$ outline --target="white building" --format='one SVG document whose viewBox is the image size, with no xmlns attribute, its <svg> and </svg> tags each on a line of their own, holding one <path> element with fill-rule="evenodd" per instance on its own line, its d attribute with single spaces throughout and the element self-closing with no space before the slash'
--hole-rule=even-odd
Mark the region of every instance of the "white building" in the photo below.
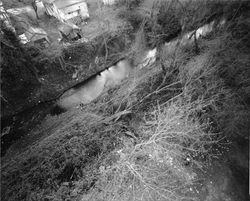
<svg viewBox="0 0 250 201">
<path fill-rule="evenodd" d="M 81 29 L 77 26 L 76 25 L 67 23 L 68 24 L 65 23 L 61 24 L 58 28 L 59 32 L 60 30 L 61 36 L 63 33 L 65 37 L 66 35 L 67 39 L 73 39 L 79 37 L 81 37 Z M 63 36 L 62 37 L 63 39 Z"/>
<path fill-rule="evenodd" d="M 103 0 L 103 4 L 106 5 L 114 5 L 116 1 L 117 0 Z"/>
<path fill-rule="evenodd" d="M 64 22 L 70 20 L 74 18 L 79 17 L 82 19 L 84 19 L 89 18 L 89 14 L 87 6 L 87 2 L 86 4 L 85 0 L 56 0 L 52 2 L 52 0 L 43 0 L 48 14 L 55 17 Z M 50 3 L 47 3 L 47 1 L 50 1 Z"/>
<path fill-rule="evenodd" d="M 83 0 L 56 0 L 54 3 L 56 7 L 62 11 L 64 13 L 65 17 L 66 20 L 79 16 L 81 16 L 83 18 L 89 18 L 89 14 L 87 6 L 87 3 Z"/>
<path fill-rule="evenodd" d="M 19 34 L 19 39 L 20 38 L 22 43 L 25 44 L 30 42 L 35 43 L 40 43 L 38 44 L 45 43 L 46 43 L 47 46 L 49 44 L 49 40 L 47 34 L 42 28 L 34 27 L 30 27 L 24 34 L 20 35 Z"/>
</svg>

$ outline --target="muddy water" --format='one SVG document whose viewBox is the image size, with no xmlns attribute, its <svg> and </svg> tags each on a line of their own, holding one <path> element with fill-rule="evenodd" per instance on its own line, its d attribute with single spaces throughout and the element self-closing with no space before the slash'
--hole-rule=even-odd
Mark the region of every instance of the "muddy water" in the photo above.
<svg viewBox="0 0 250 201">
<path fill-rule="evenodd" d="M 80 85 L 76 86 L 65 92 L 57 102 L 57 106 L 61 107 L 62 109 L 67 110 L 71 108 L 80 104 L 86 104 L 97 98 L 103 91 L 106 87 L 111 87 L 121 83 L 121 81 L 127 77 L 128 77 L 132 70 L 132 68 L 130 64 L 127 60 L 122 60 L 117 63 L 117 64 L 112 66 L 96 75 L 96 76 L 88 80 Z"/>
</svg>

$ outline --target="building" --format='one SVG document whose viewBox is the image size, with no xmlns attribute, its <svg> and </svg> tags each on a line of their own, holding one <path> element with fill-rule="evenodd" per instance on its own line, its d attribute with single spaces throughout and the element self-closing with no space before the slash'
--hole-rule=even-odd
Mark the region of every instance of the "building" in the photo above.
<svg viewBox="0 0 250 201">
<path fill-rule="evenodd" d="M 80 22 L 85 19 L 89 18 L 89 14 L 87 4 L 85 1 L 86 0 L 56 0 L 50 3 L 46 3 L 45 0 L 44 1 L 44 4 L 46 8 L 48 14 L 57 18 L 63 22 L 71 22 L 75 24 L 79 23 Z"/>
<path fill-rule="evenodd" d="M 54 3 L 58 9 L 59 9 L 64 13 L 66 20 L 79 16 L 83 18 L 83 19 L 88 18 L 89 18 L 89 14 L 87 6 L 87 3 L 83 0 L 56 0 Z"/>
<path fill-rule="evenodd" d="M 117 0 L 103 0 L 103 4 L 106 5 L 114 5 L 116 1 Z"/>
<path fill-rule="evenodd" d="M 23 44 L 30 43 L 30 42 L 36 44 L 37 44 L 43 47 L 48 47 L 49 43 L 49 40 L 47 34 L 42 28 L 34 27 L 30 27 L 25 33 L 19 36 L 20 39 Z"/>
<path fill-rule="evenodd" d="M 59 32 L 60 31 L 62 39 L 62 41 L 66 42 L 69 41 L 79 39 L 82 37 L 81 34 L 81 29 L 75 25 L 73 24 L 64 23 L 62 24 L 58 27 Z"/>
<path fill-rule="evenodd" d="M 30 27 L 30 22 L 31 20 L 34 21 L 34 22 L 45 14 L 45 9 L 41 0 L 35 0 L 34 3 L 35 4 L 25 6 L 23 7 L 19 7 L 7 9 L 5 12 L 0 12 L 2 13 L 6 16 L 14 28 L 17 35 L 19 35 L 24 34 L 26 30 Z M 1 7 L 0 10 L 3 10 Z"/>
</svg>

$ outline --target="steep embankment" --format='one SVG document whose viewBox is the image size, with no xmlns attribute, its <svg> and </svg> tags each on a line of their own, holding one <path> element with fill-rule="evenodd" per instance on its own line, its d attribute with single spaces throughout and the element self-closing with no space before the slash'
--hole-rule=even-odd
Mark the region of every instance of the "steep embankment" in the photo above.
<svg viewBox="0 0 250 201">
<path fill-rule="evenodd" d="M 33 67 L 37 67 L 39 71 L 38 75 L 41 82 L 40 86 L 29 86 L 25 87 L 19 83 L 19 79 L 14 83 L 5 76 L 8 70 L 7 65 L 4 69 L 4 92 L 8 91 L 4 97 L 7 98 L 7 102 L 3 102 L 1 120 L 3 132 L 2 138 L 1 154 L 4 155 L 9 146 L 17 140 L 25 135 L 33 128 L 40 123 L 49 112 L 50 108 L 52 108 L 58 97 L 61 95 L 67 90 L 82 83 L 86 83 L 87 79 L 92 79 L 97 74 L 119 60 L 122 54 L 126 50 L 128 41 L 126 33 L 119 36 L 115 35 L 118 33 L 107 33 L 94 39 L 94 40 L 86 43 L 79 41 L 72 44 L 62 49 L 57 50 L 60 54 L 55 57 L 54 50 L 46 54 L 44 52 L 36 51 L 32 48 L 25 49 L 25 51 L 31 51 L 27 53 L 33 56 Z M 106 47 L 113 49 L 108 51 L 110 55 L 106 56 Z M 60 58 L 64 63 L 64 69 L 60 64 Z M 11 87 L 14 84 L 18 84 L 19 88 Z M 121 55 L 113 54 L 120 51 Z M 50 59 L 49 54 L 53 54 Z M 12 72 L 18 76 L 15 71 Z M 10 60 L 7 56 L 6 60 Z M 12 59 L 15 63 L 16 59 Z"/>
<path fill-rule="evenodd" d="M 106 91 L 94 101 L 80 108 L 76 108 L 61 115 L 53 117 L 47 116 L 45 121 L 23 140 L 13 145 L 2 160 L 2 200 L 146 200 L 169 200 L 174 201 L 181 200 L 230 201 L 247 200 L 248 196 L 248 152 L 250 116 L 249 112 L 250 62 L 249 12 L 238 11 L 226 22 L 225 26 L 219 29 L 215 29 L 208 35 L 197 40 L 196 46 L 191 42 L 180 46 L 163 45 L 157 62 L 137 70 L 120 85 Z"/>
</svg>

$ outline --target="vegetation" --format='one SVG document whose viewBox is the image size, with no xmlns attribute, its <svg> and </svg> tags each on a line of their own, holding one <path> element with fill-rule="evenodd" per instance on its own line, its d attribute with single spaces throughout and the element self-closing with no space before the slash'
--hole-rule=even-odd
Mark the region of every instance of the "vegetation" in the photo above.
<svg viewBox="0 0 250 201">
<path fill-rule="evenodd" d="M 150 46 L 157 46 L 159 50 L 156 62 L 141 69 L 135 68 L 133 74 L 120 85 L 106 90 L 100 97 L 91 103 L 65 113 L 57 117 L 48 116 L 32 133 L 21 146 L 14 145 L 2 160 L 2 200 L 149 200 L 167 200 L 171 201 L 190 200 L 247 200 L 247 188 L 241 188 L 238 193 L 227 195 L 226 191 L 215 197 L 208 197 L 216 193 L 206 190 L 206 179 L 210 177 L 211 170 L 215 163 L 224 163 L 222 159 L 228 157 L 227 149 L 229 145 L 241 140 L 249 141 L 250 74 L 249 67 L 250 59 L 249 54 L 250 46 L 249 35 L 250 31 L 249 22 L 250 17 L 247 10 L 242 9 L 241 1 L 233 11 L 235 1 L 230 4 L 223 2 L 209 4 L 207 12 L 200 12 L 205 7 L 199 7 L 204 1 L 195 2 L 186 7 L 182 1 L 169 2 L 161 1 L 154 1 L 160 7 L 152 6 L 153 18 L 142 16 L 133 26 L 132 17 L 123 13 L 133 13 L 128 10 L 120 10 L 120 16 L 126 17 L 133 27 L 133 44 L 127 42 L 124 35 L 113 38 L 109 35 L 105 35 L 106 42 L 101 45 L 99 50 L 93 49 L 98 55 L 107 59 L 122 51 L 137 64 L 136 58 Z M 182 46 L 170 39 L 175 38 L 179 40 L 185 32 L 211 21 L 207 19 L 210 12 L 217 17 L 226 17 L 226 24 L 222 27 L 216 28 L 206 36 L 196 40 L 200 50 L 195 52 L 195 46 L 192 42 Z M 71 48 L 64 52 L 66 58 L 79 56 L 78 49 Z M 180 20 L 180 16 L 191 17 L 192 7 L 199 15 L 193 14 L 195 22 L 185 22 Z M 237 166 L 244 174 L 240 178 L 245 183 L 247 171 L 245 166 Z M 173 19 L 173 23 L 166 23 L 164 19 L 169 18 Z M 165 33 L 169 35 L 158 38 L 157 36 Z M 179 9 L 184 7 L 186 11 L 181 13 Z M 170 38 L 169 30 L 173 30 L 173 34 Z M 168 9 L 175 11 L 168 14 Z M 115 47 L 116 41 L 121 42 Z M 243 8 L 250 7 L 248 3 Z M 170 43 L 164 45 L 165 40 Z M 130 45 L 123 49 L 123 45 Z M 181 27 L 183 32 L 179 35 Z"/>
<path fill-rule="evenodd" d="M 22 47 L 19 40 L 15 34 L 10 28 L 6 27 L 4 23 L 1 21 L 1 62 L 1 76 L 2 92 L 1 96 L 3 103 L 8 103 L 8 101 L 12 99 L 11 95 L 16 94 L 16 98 L 19 98 L 25 96 L 24 90 L 27 86 L 32 86 L 28 88 L 34 87 L 40 84 L 36 67 L 36 63 L 32 59 L 31 55 Z M 25 93 L 29 93 L 27 90 Z"/>
</svg>

